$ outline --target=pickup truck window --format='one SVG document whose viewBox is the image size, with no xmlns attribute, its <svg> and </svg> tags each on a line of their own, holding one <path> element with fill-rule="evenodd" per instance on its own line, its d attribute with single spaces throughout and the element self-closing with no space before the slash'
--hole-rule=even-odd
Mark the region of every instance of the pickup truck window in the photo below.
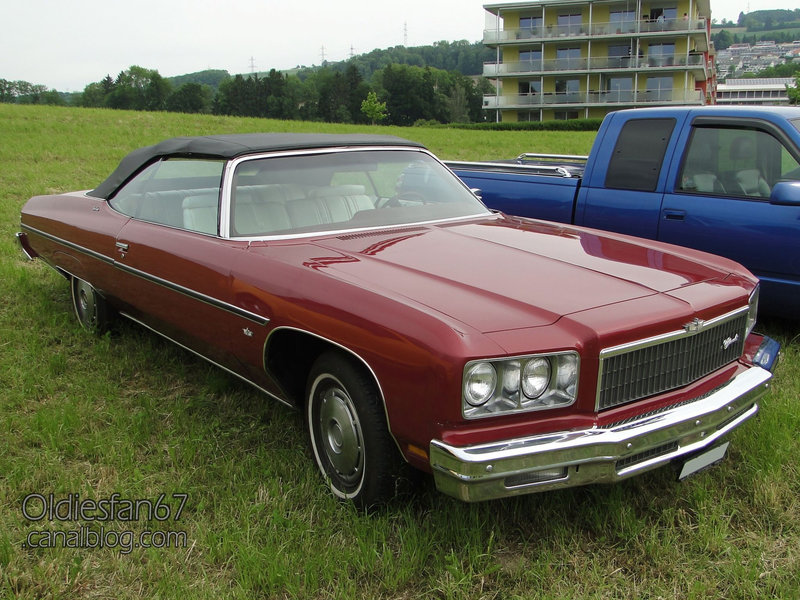
<svg viewBox="0 0 800 600">
<path fill-rule="evenodd" d="M 633 119 L 625 123 L 620 133 L 609 164 L 605 182 L 605 188 L 645 191 L 655 191 L 669 140 L 675 125 L 675 119 L 665 118 L 661 119 Z"/>
<path fill-rule="evenodd" d="M 800 165 L 797 160 L 778 139 L 766 131 L 754 128 L 748 129 L 730 127 L 694 126 L 685 156 L 677 187 L 684 192 L 757 198 L 768 198 L 774 185 L 780 180 L 800 180 Z"/>
</svg>

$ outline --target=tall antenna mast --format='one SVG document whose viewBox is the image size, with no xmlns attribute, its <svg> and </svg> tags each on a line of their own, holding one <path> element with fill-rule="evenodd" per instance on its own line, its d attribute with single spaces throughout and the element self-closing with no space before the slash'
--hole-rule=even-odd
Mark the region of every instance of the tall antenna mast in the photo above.
<svg viewBox="0 0 800 600">
<path fill-rule="evenodd" d="M 325 63 L 326 60 L 325 55 L 325 47 L 323 44 L 321 47 L 321 59 L 322 63 Z"/>
<path fill-rule="evenodd" d="M 251 56 L 250 59 L 250 68 L 251 74 L 255 74 L 255 61 L 253 56 Z"/>
<path fill-rule="evenodd" d="M 404 41 L 403 45 L 407 47 L 408 43 L 408 32 L 407 21 L 405 21 L 404 24 Z"/>
</svg>

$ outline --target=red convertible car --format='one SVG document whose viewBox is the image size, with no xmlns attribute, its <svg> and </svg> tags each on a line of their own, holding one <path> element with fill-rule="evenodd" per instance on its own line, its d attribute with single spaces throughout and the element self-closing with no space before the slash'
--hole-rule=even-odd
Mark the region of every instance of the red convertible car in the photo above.
<svg viewBox="0 0 800 600">
<path fill-rule="evenodd" d="M 753 332 L 758 294 L 757 280 L 737 263 L 695 251 L 619 235 L 492 213 L 429 151 L 416 143 L 388 136 L 250 134 L 173 139 L 132 152 L 95 190 L 34 197 L 23 207 L 18 241 L 29 258 L 40 257 L 69 280 L 76 317 L 88 330 L 103 331 L 116 314 L 132 319 L 249 382 L 273 398 L 303 410 L 315 462 L 335 494 L 366 507 L 391 496 L 402 461 L 433 474 L 439 490 L 464 500 L 473 501 L 621 479 L 673 462 L 680 463 L 683 477 L 720 460 L 727 449 L 723 437 L 756 413 L 779 345 Z"/>
</svg>

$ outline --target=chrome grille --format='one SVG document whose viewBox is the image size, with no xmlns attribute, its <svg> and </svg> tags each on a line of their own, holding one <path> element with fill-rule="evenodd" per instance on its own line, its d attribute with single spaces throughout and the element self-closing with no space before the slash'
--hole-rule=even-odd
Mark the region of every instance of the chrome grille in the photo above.
<svg viewBox="0 0 800 600">
<path fill-rule="evenodd" d="M 645 398 L 687 385 L 711 373 L 741 356 L 745 343 L 748 312 L 746 308 L 705 323 L 696 321 L 683 330 L 602 351 L 600 357 L 600 372 L 598 384 L 597 409 L 602 410 Z"/>
</svg>

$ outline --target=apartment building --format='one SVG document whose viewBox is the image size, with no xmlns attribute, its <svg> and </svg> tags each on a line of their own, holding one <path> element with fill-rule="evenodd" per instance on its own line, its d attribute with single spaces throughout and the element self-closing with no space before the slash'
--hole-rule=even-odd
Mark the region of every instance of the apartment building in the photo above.
<svg viewBox="0 0 800 600">
<path fill-rule="evenodd" d="M 714 50 L 710 37 L 710 0 L 535 0 L 484 5 L 491 24 L 484 32 L 483 43 L 496 51 L 495 61 L 484 64 L 484 75 L 496 82 L 496 94 L 484 97 L 484 109 L 494 112 L 498 121 L 531 121 L 577 118 L 600 118 L 610 111 L 622 108 L 677 104 L 704 104 L 712 102 L 715 96 Z"/>
</svg>

